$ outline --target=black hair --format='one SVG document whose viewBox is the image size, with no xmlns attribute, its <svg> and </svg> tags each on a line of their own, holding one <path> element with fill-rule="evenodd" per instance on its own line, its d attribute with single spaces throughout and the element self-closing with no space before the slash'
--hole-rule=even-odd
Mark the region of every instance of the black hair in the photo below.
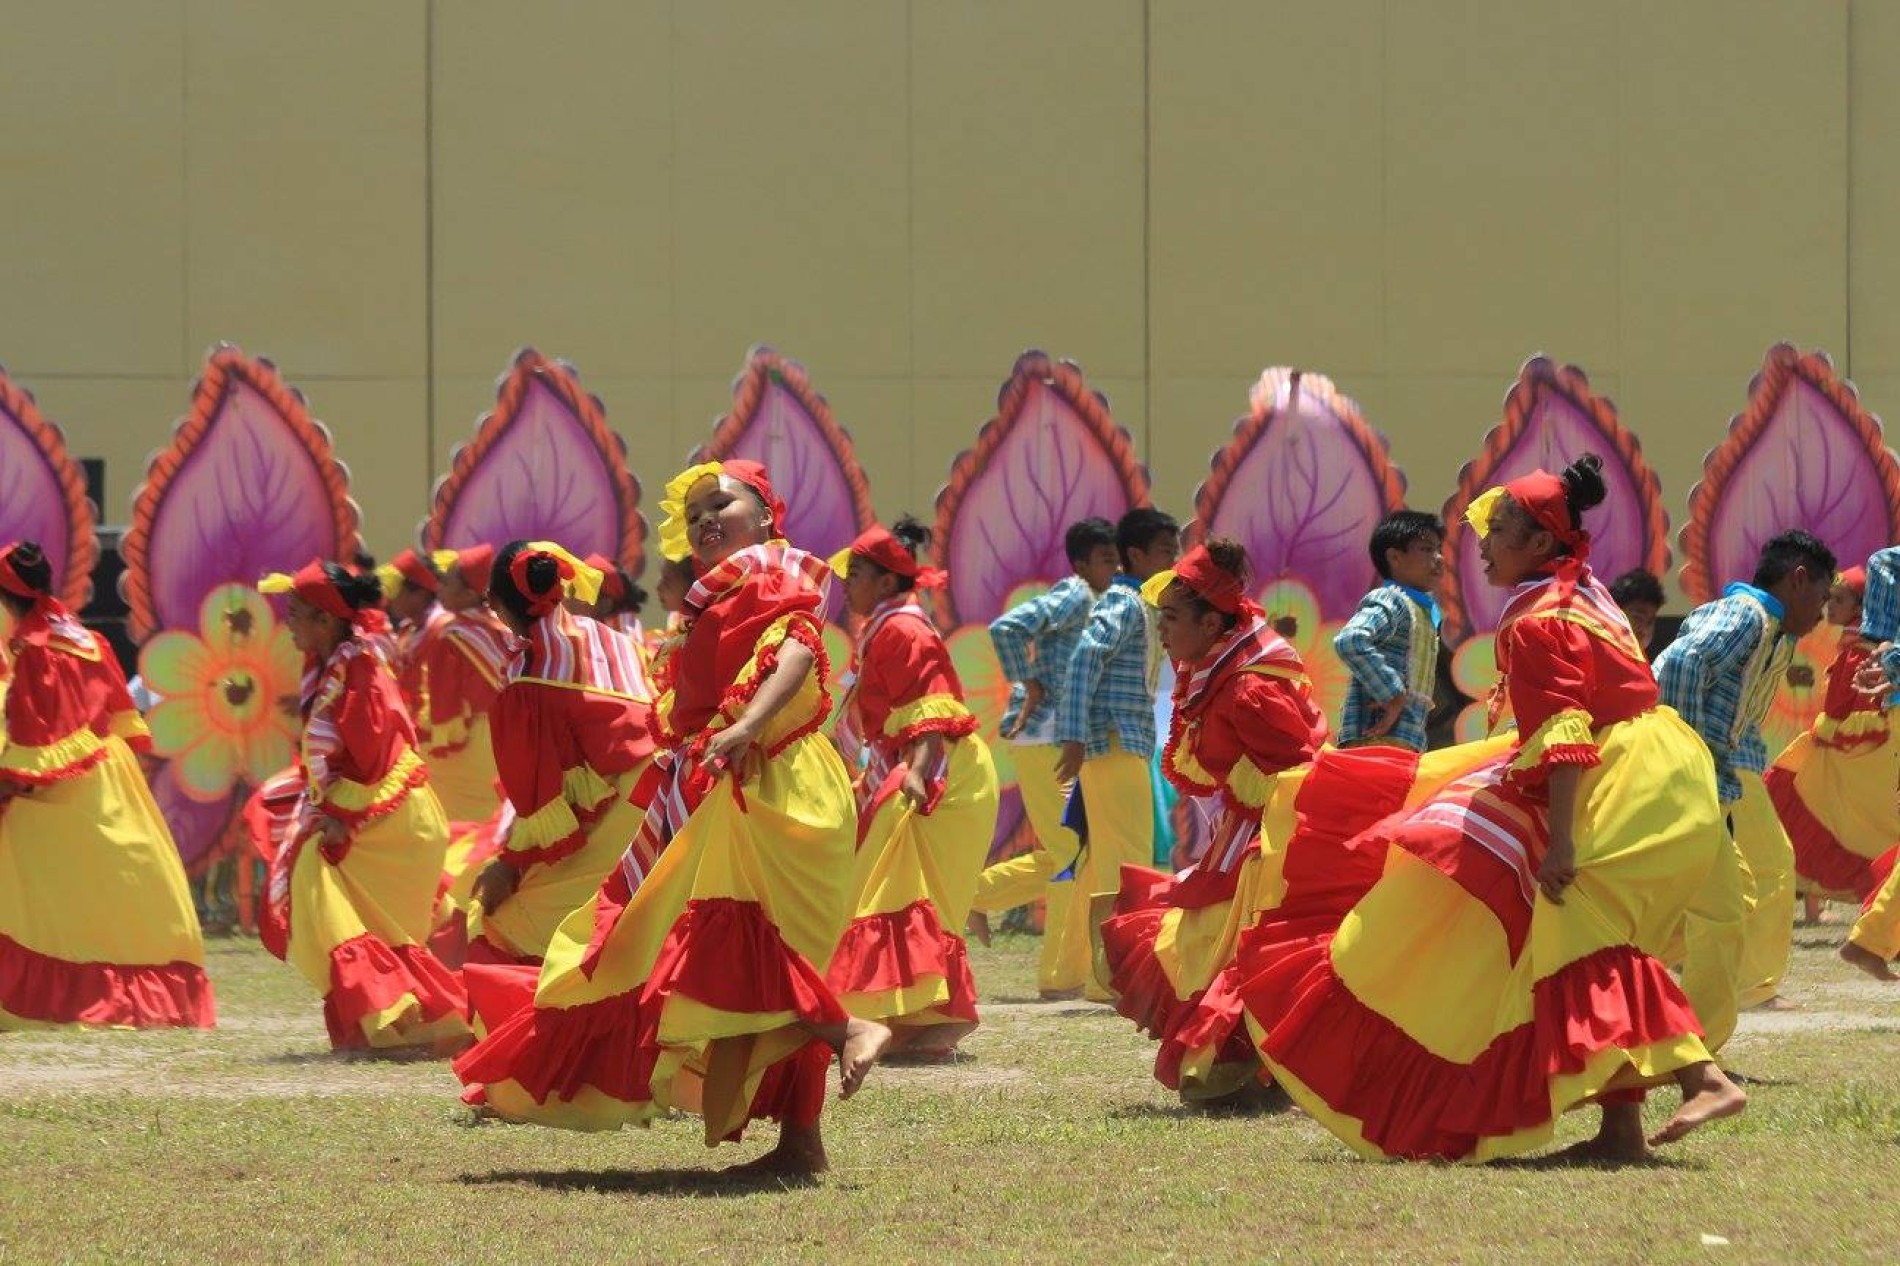
<svg viewBox="0 0 1900 1266">
<path fill-rule="evenodd" d="M 360 574 L 374 573 L 378 564 L 375 555 L 366 549 L 359 546 L 353 553 L 350 565 L 351 569 Z"/>
<path fill-rule="evenodd" d="M 342 564 L 327 561 L 321 564 L 326 578 L 337 590 L 347 605 L 354 611 L 378 608 L 383 600 L 380 582 L 373 572 L 358 574 Z"/>
<path fill-rule="evenodd" d="M 1250 562 L 1244 547 L 1237 541 L 1230 538 L 1210 538 L 1203 543 L 1210 560 L 1218 570 L 1234 579 L 1243 593 L 1247 591 L 1250 575 Z M 1211 612 L 1221 615 L 1224 628 L 1231 629 L 1237 625 L 1239 618 L 1237 614 L 1222 611 L 1195 592 L 1184 586 L 1193 609 L 1198 616 Z"/>
<path fill-rule="evenodd" d="M 1649 570 L 1638 568 L 1626 572 L 1614 580 L 1610 586 L 1610 593 L 1619 606 L 1626 607 L 1632 603 L 1644 603 L 1660 608 L 1665 604 L 1665 595 L 1660 579 Z"/>
<path fill-rule="evenodd" d="M 545 555 L 530 560 L 527 569 L 527 580 L 534 594 L 524 593 L 516 583 L 513 574 L 513 564 L 518 555 L 531 546 L 527 540 L 514 540 L 505 545 L 496 557 L 490 576 L 488 597 L 522 623 L 530 623 L 534 618 L 529 611 L 532 597 L 544 595 L 560 585 L 559 565 L 553 557 Z"/>
<path fill-rule="evenodd" d="M 1581 529 L 1583 512 L 1603 503 L 1607 495 L 1607 486 L 1602 475 L 1602 459 L 1594 453 L 1586 453 L 1565 467 L 1560 476 L 1573 529 Z"/>
<path fill-rule="evenodd" d="M 1090 517 L 1071 524 L 1066 531 L 1064 540 L 1066 557 L 1072 565 L 1079 565 L 1085 562 L 1094 550 L 1103 546 L 1115 548 L 1117 544 L 1116 525 L 1101 517 Z"/>
<path fill-rule="evenodd" d="M 1173 517 L 1151 506 L 1134 508 L 1122 516 L 1115 528 L 1115 541 L 1121 565 L 1125 571 L 1132 568 L 1131 551 L 1135 549 L 1150 549 L 1156 539 L 1164 535 L 1178 537 L 1179 525 Z"/>
<path fill-rule="evenodd" d="M 1377 524 L 1370 538 L 1369 551 L 1375 570 L 1384 579 L 1391 580 L 1387 552 L 1395 549 L 1403 551 L 1418 541 L 1433 537 L 1441 543 L 1445 535 L 1442 519 L 1429 513 L 1406 509 L 1401 509 L 1388 515 Z"/>
<path fill-rule="evenodd" d="M 22 540 L 15 545 L 7 556 L 12 568 L 22 582 L 39 594 L 51 594 L 53 585 L 52 567 L 41 546 L 36 541 Z"/>
<path fill-rule="evenodd" d="M 932 538 L 932 530 L 913 516 L 905 515 L 894 521 L 889 530 L 900 546 L 915 559 L 922 561 L 922 551 L 928 547 Z M 915 588 L 915 577 L 896 576 L 897 592 L 909 592 Z"/>
<path fill-rule="evenodd" d="M 1811 577 L 1826 578 L 1830 583 L 1837 573 L 1837 559 L 1831 550 L 1819 539 L 1807 531 L 1796 529 L 1776 534 L 1762 547 L 1753 581 L 1755 588 L 1768 589 L 1788 576 L 1798 567 L 1806 567 Z"/>
</svg>

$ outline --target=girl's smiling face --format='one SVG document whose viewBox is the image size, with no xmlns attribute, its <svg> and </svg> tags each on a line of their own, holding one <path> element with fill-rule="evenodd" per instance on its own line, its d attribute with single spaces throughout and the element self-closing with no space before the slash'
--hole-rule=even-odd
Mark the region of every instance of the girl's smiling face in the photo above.
<svg viewBox="0 0 1900 1266">
<path fill-rule="evenodd" d="M 1509 588 L 1545 570 L 1557 553 L 1557 543 L 1551 532 L 1536 525 L 1509 495 L 1498 499 L 1491 512 L 1488 533 L 1481 539 L 1479 548 L 1487 580 L 1495 587 Z"/>
<path fill-rule="evenodd" d="M 685 506 L 688 535 L 694 558 L 702 568 L 715 565 L 739 550 L 763 543 L 771 538 L 774 525 L 757 496 L 743 484 L 728 476 L 708 476 L 696 483 L 688 493 Z"/>
</svg>

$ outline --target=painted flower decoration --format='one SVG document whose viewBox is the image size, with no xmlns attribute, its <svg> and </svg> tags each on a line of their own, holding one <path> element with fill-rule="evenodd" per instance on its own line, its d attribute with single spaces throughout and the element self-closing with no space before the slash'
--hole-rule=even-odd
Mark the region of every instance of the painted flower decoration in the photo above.
<svg viewBox="0 0 1900 1266">
<path fill-rule="evenodd" d="M 1463 694 L 1474 701 L 1461 710 L 1456 722 L 1455 740 L 1461 743 L 1481 740 L 1487 737 L 1489 728 L 1488 701 L 1499 677 L 1495 651 L 1495 635 L 1490 632 L 1471 636 L 1458 646 L 1451 659 L 1451 673 L 1454 685 Z"/>
<path fill-rule="evenodd" d="M 1260 593 L 1258 600 L 1272 622 L 1290 618 L 1298 625 L 1286 640 L 1298 651 L 1305 665 L 1315 704 L 1331 722 L 1336 722 L 1344 705 L 1350 674 L 1333 649 L 1333 640 L 1344 621 L 1323 621 L 1318 596 L 1310 586 L 1298 579 L 1282 578 L 1267 585 Z"/>
<path fill-rule="evenodd" d="M 157 754 L 171 758 L 178 787 L 191 799 L 207 803 L 225 799 L 240 780 L 256 784 L 290 763 L 298 722 L 280 706 L 280 699 L 298 692 L 302 662 L 287 629 L 278 623 L 267 600 L 250 587 L 233 584 L 216 587 L 201 606 L 199 635 L 173 629 L 156 634 L 141 650 L 140 672 L 160 701 L 147 717 Z"/>
</svg>

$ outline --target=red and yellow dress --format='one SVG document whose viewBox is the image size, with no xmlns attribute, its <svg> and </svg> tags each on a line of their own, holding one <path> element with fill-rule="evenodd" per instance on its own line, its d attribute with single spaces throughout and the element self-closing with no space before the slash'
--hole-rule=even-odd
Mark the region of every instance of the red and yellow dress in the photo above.
<svg viewBox="0 0 1900 1266">
<path fill-rule="evenodd" d="M 1893 849 L 1900 843 L 1900 805 L 1896 805 L 1895 787 L 1900 785 L 1900 741 L 1894 734 L 1885 698 L 1856 691 L 1854 677 L 1873 656 L 1874 646 L 1853 630 L 1844 630 L 1841 647 L 1830 668 L 1823 708 L 1810 727 L 1783 751 L 1763 777 L 1768 793 L 1793 845 L 1797 874 L 1825 892 L 1864 902 L 1871 898 L 1893 867 Z"/>
<path fill-rule="evenodd" d="M 1245 1024 L 1234 960 L 1242 935 L 1260 924 L 1284 933 L 1329 938 L 1357 894 L 1370 885 L 1378 870 L 1339 846 L 1348 838 L 1438 788 L 1480 756 L 1475 748 L 1425 756 L 1401 747 L 1330 748 L 1326 721 L 1314 703 L 1302 660 L 1250 605 L 1237 627 L 1196 665 L 1177 664 L 1172 727 L 1162 755 L 1162 771 L 1184 795 L 1213 798 L 1220 808 L 1209 846 L 1195 865 L 1173 876 L 1146 867 L 1124 866 L 1113 914 L 1101 926 L 1103 965 L 1119 1011 L 1160 1043 L 1154 1071 L 1158 1080 L 1192 1102 L 1227 1096 L 1259 1077 L 1260 1065 Z"/>
<path fill-rule="evenodd" d="M 531 626 L 527 649 L 491 711 L 496 764 L 514 819 L 497 853 L 520 873 L 517 889 L 490 915 L 476 907 L 469 918 L 469 962 L 539 964 L 562 921 L 595 894 L 638 830 L 643 816 L 630 797 L 656 746 L 649 731 L 652 696 L 636 649 L 626 638 L 596 621 L 556 608 Z"/>
<path fill-rule="evenodd" d="M 307 666 L 303 702 L 304 724 L 297 769 L 301 785 L 297 801 L 278 824 L 261 937 L 271 952 L 293 965 L 324 998 L 324 1017 L 334 1050 L 431 1046 L 467 1036 L 462 984 L 427 948 L 449 825 L 433 792 L 394 675 L 365 639 L 352 635 L 322 663 Z M 315 833 L 326 816 L 349 828 L 339 844 L 331 846 Z"/>
<path fill-rule="evenodd" d="M 913 592 L 883 603 L 868 619 L 856 647 L 855 681 L 841 720 L 841 745 L 848 753 L 860 743 L 869 756 L 860 791 L 854 915 L 828 967 L 828 979 L 854 1015 L 906 1029 L 978 1022 L 976 992 L 961 934 L 994 833 L 999 795 L 996 771 L 943 641 Z M 914 742 L 931 733 L 940 736 L 944 747 L 934 769 L 926 771 L 927 803 L 916 808 L 899 792 L 907 771 L 902 754 Z"/>
<path fill-rule="evenodd" d="M 55 601 L 44 597 L 15 627 L 8 648 L 12 667 L 0 680 L 5 726 L 0 732 L 0 972 L 0 1030 L 51 1023 L 122 1027 L 212 1027 L 216 1021 L 212 988 L 205 974 L 201 932 L 175 845 L 132 750 L 150 746 L 147 731 L 128 693 L 123 673 L 107 645 Z M 26 790 L 6 797 L 7 785 Z"/>
<path fill-rule="evenodd" d="M 1671 942 L 1726 839 L 1711 757 L 1695 733 L 1664 705 L 1642 653 L 1614 600 L 1580 562 L 1564 559 L 1557 575 L 1519 585 L 1503 614 L 1495 645 L 1501 680 L 1493 713 L 1509 700 L 1519 738 L 1509 758 L 1462 778 L 1436 797 L 1358 837 L 1354 848 L 1383 856 L 1383 871 L 1325 946 L 1264 933 L 1242 945 L 1240 960 L 1273 1012 L 1257 1015 L 1247 989 L 1249 1020 L 1272 1074 L 1312 1116 L 1363 1156 L 1482 1161 L 1529 1151 L 1549 1140 L 1559 1114 L 1605 1093 L 1637 1092 L 1709 1057 L 1689 1001 L 1657 956 Z M 1576 880 L 1553 905 L 1534 883 L 1548 842 L 1548 775 L 1560 765 L 1581 769 L 1574 828 Z"/>
<path fill-rule="evenodd" d="M 830 705 L 819 613 L 830 574 L 824 561 L 776 541 L 738 552 L 703 575 L 688 594 L 690 625 L 673 658 L 673 686 L 655 705 L 656 736 L 662 747 L 639 792 L 648 814 L 634 845 L 597 894 L 564 923 L 549 947 L 532 1003 L 501 1023 L 455 1063 L 469 1103 L 484 1103 L 506 1118 L 587 1131 L 642 1124 L 675 1107 L 703 1114 L 708 1145 L 736 1136 L 750 1120 L 768 1117 L 811 1125 L 822 1109 L 830 1053 L 798 1024 L 842 1024 L 850 1017 L 823 975 L 849 916 L 856 825 L 850 778 L 832 743 L 820 733 Z M 768 721 L 744 766 L 712 775 L 701 757 L 709 738 L 742 715 L 789 641 L 807 646 L 818 661 L 789 702 Z M 742 1065 L 741 1085 L 728 1102 L 703 1103 L 707 1063 L 718 1053 L 723 1067 Z"/>
<path fill-rule="evenodd" d="M 422 651 L 426 707 L 417 716 L 432 785 L 452 823 L 485 823 L 494 813 L 499 799 L 495 786 L 497 772 L 491 740 L 490 712 L 505 681 L 513 649 L 513 636 L 491 613 L 481 608 L 455 613 Z"/>
</svg>

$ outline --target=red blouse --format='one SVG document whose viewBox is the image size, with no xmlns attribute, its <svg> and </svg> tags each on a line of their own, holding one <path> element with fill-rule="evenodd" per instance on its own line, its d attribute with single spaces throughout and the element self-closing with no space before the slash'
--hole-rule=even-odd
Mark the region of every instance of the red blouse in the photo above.
<svg viewBox="0 0 1900 1266">
<path fill-rule="evenodd" d="M 964 690 L 941 635 L 926 619 L 914 614 L 898 614 L 886 620 L 873 634 L 859 665 L 855 699 L 865 738 L 894 764 L 903 748 L 925 734 L 936 733 L 955 739 L 975 732 L 978 722 L 964 707 Z M 932 697 L 955 703 L 955 708 L 912 708 L 919 702 Z M 895 716 L 898 725 L 894 732 L 886 733 Z"/>
<path fill-rule="evenodd" d="M 486 612 L 456 612 L 427 647 L 422 657 L 426 679 L 428 710 L 426 724 L 430 756 L 452 755 L 467 746 L 471 723 L 489 713 L 505 681 L 513 640 L 508 631 Z"/>
<path fill-rule="evenodd" d="M 149 749 L 149 735 L 131 698 L 122 669 L 102 639 L 64 612 L 51 616 L 30 613 L 21 622 L 9 644 L 12 665 L 5 701 L 6 733 L 0 751 L 0 778 L 39 786 L 80 775 L 105 757 L 104 738 L 115 733 L 140 750 Z"/>
</svg>

